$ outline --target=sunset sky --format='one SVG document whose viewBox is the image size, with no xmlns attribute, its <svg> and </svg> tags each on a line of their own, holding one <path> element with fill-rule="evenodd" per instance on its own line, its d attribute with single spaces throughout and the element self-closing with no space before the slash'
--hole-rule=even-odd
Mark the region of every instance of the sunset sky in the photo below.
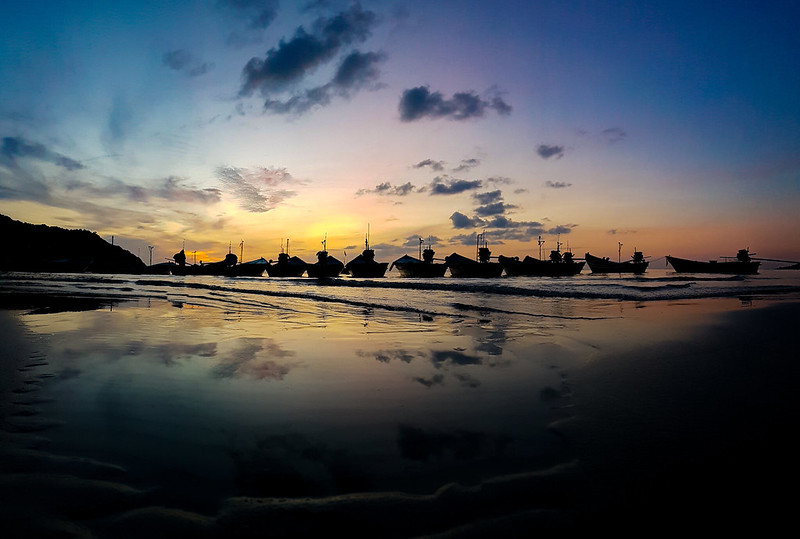
<svg viewBox="0 0 800 539">
<path fill-rule="evenodd" d="M 203 0 L 181 1 L 76 1 L 2 2 L 0 22 L 0 212 L 18 220 L 92 230 L 148 260 L 148 245 L 155 246 L 154 263 L 185 247 L 207 260 L 216 260 L 244 240 L 245 259 L 277 257 L 282 239 L 291 237 L 292 253 L 311 261 L 325 233 L 333 256 L 361 251 L 368 224 L 379 261 L 417 252 L 418 236 L 433 237 L 438 257 L 454 252 L 474 255 L 475 234 L 484 231 L 494 254 L 537 256 L 539 234 L 554 248 L 557 237 L 576 252 L 614 256 L 621 241 L 625 257 L 636 247 L 647 255 L 713 258 L 747 247 L 764 257 L 799 259 L 800 246 L 800 3 L 747 1 L 369 1 Z"/>
</svg>

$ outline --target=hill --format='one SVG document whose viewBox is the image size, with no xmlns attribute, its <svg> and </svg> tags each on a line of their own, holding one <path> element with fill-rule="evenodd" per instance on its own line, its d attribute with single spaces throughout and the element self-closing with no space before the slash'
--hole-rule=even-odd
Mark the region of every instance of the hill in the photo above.
<svg viewBox="0 0 800 539">
<path fill-rule="evenodd" d="M 4 240 L 4 244 L 0 250 L 0 271 L 59 272 L 127 273 L 137 274 L 143 272 L 146 266 L 139 258 L 121 247 L 109 244 L 95 233 L 85 230 L 73 230 L 43 225 L 35 225 L 14 220 L 4 215 L 0 215 L 0 235 Z"/>
</svg>

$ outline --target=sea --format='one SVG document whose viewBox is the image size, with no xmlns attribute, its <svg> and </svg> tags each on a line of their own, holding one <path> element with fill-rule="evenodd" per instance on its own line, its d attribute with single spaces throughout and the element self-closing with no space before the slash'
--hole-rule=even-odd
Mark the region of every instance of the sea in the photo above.
<svg viewBox="0 0 800 539">
<path fill-rule="evenodd" d="M 82 483 L 87 506 L 64 512 L 59 496 L 21 498 L 22 515 L 39 512 L 97 536 L 117 536 L 132 525 L 163 527 L 166 519 L 188 535 L 213 530 L 220 536 L 248 536 L 278 518 L 286 520 L 285 536 L 317 532 L 309 512 L 332 530 L 348 515 L 363 515 L 367 498 L 388 515 L 414 500 L 425 514 L 414 522 L 391 516 L 350 535 L 399 537 L 441 533 L 478 522 L 509 526 L 546 522 L 557 529 L 588 503 L 582 494 L 593 474 L 575 471 L 595 453 L 586 450 L 588 402 L 599 397 L 606 404 L 632 398 L 581 380 L 580 373 L 614 364 L 618 357 L 637 357 L 636 369 L 652 373 L 664 368 L 666 350 L 678 349 L 692 359 L 711 352 L 692 340 L 699 327 L 720 327 L 725 317 L 800 300 L 800 272 L 771 269 L 749 276 L 682 274 L 652 266 L 643 276 L 583 273 L 572 277 L 522 277 L 491 279 L 406 279 L 390 273 L 383 279 L 336 278 L 321 280 L 298 278 L 7 273 L 0 275 L 0 303 L 15 319 L 5 340 L 21 344 L 8 350 L 20 376 L 4 426 L 4 454 L 41 489 L 58 493 L 65 477 L 116 485 L 119 504 L 99 503 L 110 495 L 96 483 Z M 280 516 L 254 516 L 253 506 L 281 507 Z M 630 428 L 599 430 L 623 444 Z M 447 496 L 455 496 L 463 510 L 446 515 Z M 686 424 L 683 418 L 662 419 L 667 430 Z M 558 477 L 560 488 L 542 487 L 543 477 Z M 122 487 L 137 495 L 121 496 Z"/>
</svg>

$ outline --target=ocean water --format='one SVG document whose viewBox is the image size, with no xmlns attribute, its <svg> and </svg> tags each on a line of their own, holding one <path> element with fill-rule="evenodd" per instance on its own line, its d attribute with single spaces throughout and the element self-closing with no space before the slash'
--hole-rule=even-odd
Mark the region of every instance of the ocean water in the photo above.
<svg viewBox="0 0 800 539">
<path fill-rule="evenodd" d="M 641 276 L 583 274 L 570 278 L 432 279 L 356 279 L 345 277 L 323 281 L 305 279 L 9 274 L 0 276 L 0 299 L 18 314 L 31 350 L 22 363 L 27 382 L 15 400 L 22 413 L 8 420 L 23 444 L 65 458 L 88 459 L 122 471 L 115 480 L 153 496 L 141 504 L 165 506 L 214 518 L 232 498 L 293 499 L 393 492 L 426 496 L 451 483 L 468 486 L 505 484 L 501 479 L 572 464 L 584 456 L 568 432 L 582 393 L 574 388 L 574 373 L 608 357 L 634 351 L 644 354 L 689 335 L 704 321 L 720 314 L 800 298 L 800 273 L 768 269 L 755 276 L 680 275 L 658 267 Z"/>
</svg>

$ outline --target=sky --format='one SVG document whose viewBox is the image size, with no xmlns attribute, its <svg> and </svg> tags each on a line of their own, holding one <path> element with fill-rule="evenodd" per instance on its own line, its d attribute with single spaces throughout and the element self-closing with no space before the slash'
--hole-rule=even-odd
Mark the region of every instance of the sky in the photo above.
<svg viewBox="0 0 800 539">
<path fill-rule="evenodd" d="M 797 30 L 800 3 L 741 1 L 377 1 L 300 0 L 80 1 L 3 2 L 0 6 L 0 213 L 22 221 L 91 230 L 149 261 L 160 262 L 184 247 L 196 260 L 220 260 L 230 248 L 246 260 L 275 257 L 288 237 L 291 253 L 312 262 L 325 237 L 331 255 L 354 257 L 363 247 L 367 230 L 379 261 L 417 253 L 420 237 L 432 243 L 439 257 L 455 252 L 474 257 L 476 234 L 484 233 L 494 255 L 538 256 L 540 235 L 546 251 L 557 247 L 603 256 L 630 255 L 635 248 L 654 258 L 666 255 L 714 258 L 748 247 L 763 256 L 800 260 L 800 34 Z"/>
</svg>

